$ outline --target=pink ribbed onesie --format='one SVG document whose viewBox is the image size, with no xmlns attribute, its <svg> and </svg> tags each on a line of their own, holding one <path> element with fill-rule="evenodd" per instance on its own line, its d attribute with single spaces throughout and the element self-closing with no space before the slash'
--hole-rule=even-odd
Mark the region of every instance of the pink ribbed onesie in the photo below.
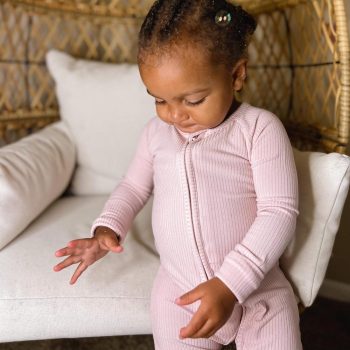
<svg viewBox="0 0 350 350">
<path fill-rule="evenodd" d="M 152 221 L 154 237 L 161 264 L 154 282 L 151 299 L 152 328 L 156 349 L 218 349 L 235 340 L 237 349 L 296 350 L 301 348 L 297 306 L 291 286 L 279 268 L 278 261 L 294 233 L 298 211 L 298 182 L 291 144 L 281 121 L 270 112 L 242 103 L 235 112 L 217 127 L 190 134 L 182 132 L 158 118 L 151 119 L 143 130 L 136 153 L 125 176 L 112 193 L 101 214 L 92 225 L 91 234 L 99 226 L 108 226 L 120 235 L 122 244 L 133 220 L 152 194 L 154 194 Z M 224 326 L 208 339 L 179 339 L 180 328 L 186 326 L 200 305 L 200 301 L 184 306 L 175 305 L 176 298 L 214 276 L 220 278 L 238 299 L 230 318 Z"/>
</svg>

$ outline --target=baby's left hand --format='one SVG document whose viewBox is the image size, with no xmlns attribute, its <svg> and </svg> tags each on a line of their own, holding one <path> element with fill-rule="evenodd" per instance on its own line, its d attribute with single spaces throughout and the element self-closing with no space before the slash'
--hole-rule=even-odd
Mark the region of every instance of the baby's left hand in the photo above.
<svg viewBox="0 0 350 350">
<path fill-rule="evenodd" d="M 192 290 L 182 295 L 176 302 L 177 305 L 184 305 L 191 304 L 197 300 L 201 299 L 201 303 L 198 309 L 186 327 L 180 329 L 180 338 L 208 338 L 211 336 L 226 323 L 232 312 L 237 299 L 228 287 L 218 278 L 215 277 L 208 281 L 200 284 Z"/>
</svg>

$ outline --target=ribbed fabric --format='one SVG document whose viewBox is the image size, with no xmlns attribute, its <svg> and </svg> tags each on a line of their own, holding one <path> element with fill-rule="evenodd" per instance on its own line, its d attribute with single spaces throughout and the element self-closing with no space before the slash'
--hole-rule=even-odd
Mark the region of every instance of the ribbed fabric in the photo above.
<svg viewBox="0 0 350 350">
<path fill-rule="evenodd" d="M 237 350 L 302 350 L 301 338 L 300 334 L 298 309 L 290 285 L 284 283 L 282 272 L 278 269 L 272 269 L 267 275 L 263 282 L 263 292 L 253 292 L 243 305 L 236 303 L 231 317 L 225 325 L 211 337 L 194 339 L 190 338 L 183 339 L 179 338 L 180 329 L 187 325 L 200 305 L 199 300 L 192 304 L 180 307 L 172 301 L 184 292 L 173 280 L 161 265 L 154 282 L 151 297 L 151 318 L 155 350 L 181 350 L 204 349 L 218 350 L 222 348 L 221 344 L 227 345 L 235 340 Z"/>
<path fill-rule="evenodd" d="M 286 289 L 289 284 L 282 274 L 271 273 L 271 277 L 279 275 L 277 281 L 266 277 L 269 271 L 278 268 L 278 260 L 294 234 L 298 209 L 298 187 L 297 176 L 291 144 L 281 121 L 270 112 L 243 103 L 230 117 L 217 127 L 190 134 L 183 132 L 155 117 L 145 126 L 135 155 L 122 182 L 113 191 L 100 216 L 92 225 L 91 235 L 98 225 L 110 227 L 120 236 L 122 244 L 133 220 L 153 192 L 154 196 L 152 219 L 152 224 L 156 247 L 159 253 L 162 267 L 181 290 L 186 291 L 215 276 L 221 279 L 236 296 L 240 304 L 244 304 L 252 293 L 264 293 L 264 286 L 277 282 Z M 219 331 L 217 341 L 223 342 L 232 337 L 232 325 L 238 323 L 234 312 L 231 318 Z"/>
<path fill-rule="evenodd" d="M 302 350 L 301 338 L 299 324 L 299 314 L 291 286 L 285 282 L 284 276 L 280 269 L 272 268 L 262 283 L 263 287 L 253 293 L 247 299 L 243 306 L 243 314 L 238 332 L 235 339 L 237 350 L 298 350 Z M 259 293 L 260 289 L 264 290 Z"/>
</svg>

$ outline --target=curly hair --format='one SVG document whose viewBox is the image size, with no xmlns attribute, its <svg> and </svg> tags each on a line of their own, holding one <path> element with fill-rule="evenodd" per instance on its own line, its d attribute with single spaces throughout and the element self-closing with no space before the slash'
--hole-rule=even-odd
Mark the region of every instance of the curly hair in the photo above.
<svg viewBox="0 0 350 350">
<path fill-rule="evenodd" d="M 143 64 L 148 55 L 152 55 L 161 57 L 165 54 L 171 54 L 172 49 L 176 46 L 180 46 L 184 44 L 202 48 L 209 56 L 213 63 L 219 64 L 223 64 L 230 68 L 241 58 L 246 56 L 249 42 L 251 36 L 255 31 L 257 24 L 253 16 L 248 13 L 239 6 L 236 6 L 224 0 L 158 0 L 154 2 L 143 23 L 139 35 L 139 45 L 138 62 Z M 224 13 L 229 13 L 230 19 L 225 25 L 219 25 L 216 20 L 217 14 L 221 11 Z"/>
</svg>

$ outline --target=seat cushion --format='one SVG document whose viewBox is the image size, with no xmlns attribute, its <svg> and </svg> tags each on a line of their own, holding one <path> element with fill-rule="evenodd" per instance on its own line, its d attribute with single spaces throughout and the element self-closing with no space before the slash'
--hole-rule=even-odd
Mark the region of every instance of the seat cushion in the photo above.
<svg viewBox="0 0 350 350">
<path fill-rule="evenodd" d="M 85 337 L 151 333 L 149 310 L 151 288 L 159 263 L 159 258 L 155 250 L 151 228 L 151 200 L 144 208 L 137 217 L 125 241 L 123 254 L 110 253 L 87 269 L 75 285 L 70 285 L 69 281 L 77 265 L 71 266 L 59 272 L 53 272 L 53 266 L 64 259 L 55 257 L 55 250 L 65 246 L 71 240 L 89 236 L 89 231 L 93 220 L 99 215 L 107 198 L 103 196 L 84 196 L 80 197 L 63 197 L 55 202 L 20 235 L 3 249 L 0 255 L 0 333 L 0 342 L 41 339 Z"/>
</svg>

